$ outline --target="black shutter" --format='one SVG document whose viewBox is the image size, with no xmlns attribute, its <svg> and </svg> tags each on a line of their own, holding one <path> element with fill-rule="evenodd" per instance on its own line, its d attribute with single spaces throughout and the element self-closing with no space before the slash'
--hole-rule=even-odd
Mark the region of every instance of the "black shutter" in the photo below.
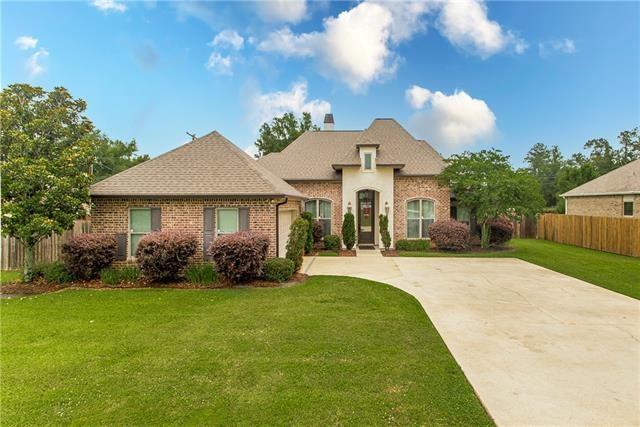
<svg viewBox="0 0 640 427">
<path fill-rule="evenodd" d="M 249 229 L 249 208 L 239 208 L 239 231 L 248 231 Z"/>
<path fill-rule="evenodd" d="M 209 253 L 209 249 L 212 243 L 214 238 L 215 232 L 214 223 L 215 225 L 214 216 L 215 211 L 214 208 L 204 208 L 203 213 L 203 260 L 210 260 L 212 259 Z"/>
<path fill-rule="evenodd" d="M 117 247 L 116 260 L 121 261 L 126 261 L 127 257 L 127 234 L 125 233 L 120 233 L 122 234 L 117 234 L 115 235 L 117 243 Z"/>
<path fill-rule="evenodd" d="M 160 231 L 161 229 L 161 208 L 152 208 L 150 209 L 151 213 L 151 231 Z"/>
</svg>

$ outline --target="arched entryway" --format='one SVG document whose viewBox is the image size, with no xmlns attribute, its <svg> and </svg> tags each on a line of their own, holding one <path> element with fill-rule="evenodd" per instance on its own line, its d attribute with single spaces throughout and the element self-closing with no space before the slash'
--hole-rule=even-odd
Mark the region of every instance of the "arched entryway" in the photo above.
<svg viewBox="0 0 640 427">
<path fill-rule="evenodd" d="M 356 221 L 357 227 L 357 240 L 359 246 L 374 246 L 376 242 L 376 190 L 364 189 L 357 192 L 357 217 Z"/>
</svg>

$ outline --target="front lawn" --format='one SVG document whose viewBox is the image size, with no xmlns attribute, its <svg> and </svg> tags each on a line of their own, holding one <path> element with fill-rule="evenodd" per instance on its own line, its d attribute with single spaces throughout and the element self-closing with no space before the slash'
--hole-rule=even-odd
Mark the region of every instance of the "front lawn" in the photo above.
<svg viewBox="0 0 640 427">
<path fill-rule="evenodd" d="M 1 271 L 0 272 L 0 283 L 4 284 L 7 283 L 12 283 L 20 281 L 22 279 L 22 275 L 20 271 L 10 270 L 3 270 Z"/>
<path fill-rule="evenodd" d="M 122 290 L 71 290 L 29 298 L 2 300 L 0 416 L 4 425 L 75 424 L 303 424 L 323 425 L 332 424 L 491 425 L 491 421 L 461 371 L 416 299 L 390 286 L 354 278 L 318 276 L 299 286 L 267 289 L 179 290 L 168 289 Z"/>
<path fill-rule="evenodd" d="M 529 239 L 514 239 L 509 244 L 516 249 L 512 251 L 507 251 L 487 253 L 472 253 L 460 254 L 429 251 L 425 252 L 398 252 L 398 256 L 407 256 L 430 257 L 434 256 L 447 257 L 453 256 L 464 257 L 487 257 L 496 258 L 515 257 L 614 291 L 640 300 L 640 260 L 636 258 L 582 248 L 543 240 Z"/>
</svg>

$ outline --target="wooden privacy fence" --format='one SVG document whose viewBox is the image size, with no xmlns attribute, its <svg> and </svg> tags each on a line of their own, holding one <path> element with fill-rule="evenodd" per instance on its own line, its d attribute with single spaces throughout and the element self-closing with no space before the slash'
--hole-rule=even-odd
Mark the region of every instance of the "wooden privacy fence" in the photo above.
<svg viewBox="0 0 640 427">
<path fill-rule="evenodd" d="M 57 261 L 59 258 L 62 245 L 72 237 L 81 234 L 91 232 L 91 224 L 89 220 L 76 220 L 73 228 L 59 235 L 54 234 L 50 237 L 42 240 L 36 245 L 34 257 L 36 265 L 38 263 Z M 24 259 L 24 249 L 20 242 L 14 238 L 2 237 L 0 248 L 1 252 L 0 257 L 1 270 L 13 270 L 22 268 Z"/>
<path fill-rule="evenodd" d="M 537 228 L 537 238 L 603 251 L 615 253 L 629 256 L 640 257 L 640 218 L 606 217 L 553 214 L 545 214 L 538 217 Z"/>
</svg>

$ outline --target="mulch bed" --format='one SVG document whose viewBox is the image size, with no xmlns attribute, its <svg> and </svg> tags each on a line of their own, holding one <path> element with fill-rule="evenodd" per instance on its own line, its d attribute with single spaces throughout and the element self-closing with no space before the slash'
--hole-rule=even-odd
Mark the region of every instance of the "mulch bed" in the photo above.
<svg viewBox="0 0 640 427">
<path fill-rule="evenodd" d="M 41 294 L 59 291 L 63 289 L 141 289 L 145 288 L 184 289 L 218 289 L 241 288 L 267 288 L 286 287 L 302 283 L 306 281 L 308 277 L 306 274 L 297 273 L 287 282 L 281 283 L 262 280 L 258 280 L 237 284 L 231 283 L 222 279 L 215 283 L 209 284 L 198 284 L 187 282 L 170 282 L 164 283 L 150 282 L 144 279 L 134 282 L 126 282 L 116 285 L 108 285 L 97 279 L 89 281 L 76 281 L 63 284 L 50 283 L 41 278 L 36 279 L 31 283 L 25 283 L 19 282 L 4 284 L 0 285 L 0 294 L 5 295 L 32 295 Z"/>
<path fill-rule="evenodd" d="M 423 252 L 428 252 L 444 254 L 473 254 L 505 252 L 511 252 L 516 250 L 512 247 L 492 247 L 485 249 L 478 246 L 473 246 L 468 249 L 463 251 L 450 251 L 438 250 L 437 248 L 433 248 L 429 250 Z M 381 251 L 382 255 L 388 257 L 394 257 L 398 256 L 397 250 L 392 249 L 385 251 Z M 403 251 L 406 252 L 415 252 L 413 251 Z M 422 252 L 420 251 L 414 251 L 417 252 Z"/>
</svg>

